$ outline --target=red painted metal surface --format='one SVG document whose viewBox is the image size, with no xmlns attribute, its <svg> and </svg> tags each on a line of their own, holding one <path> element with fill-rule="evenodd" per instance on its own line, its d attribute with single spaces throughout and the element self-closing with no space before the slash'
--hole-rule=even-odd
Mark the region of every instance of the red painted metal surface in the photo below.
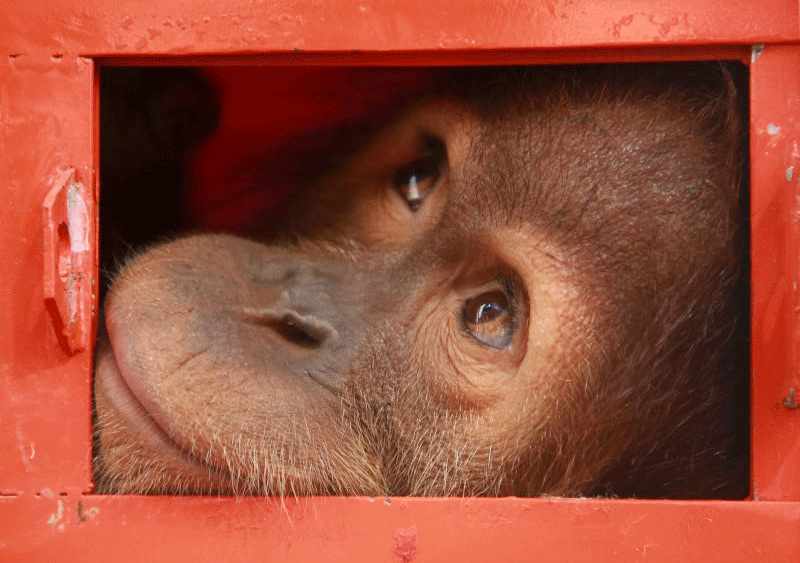
<svg viewBox="0 0 800 563">
<path fill-rule="evenodd" d="M 76 179 L 91 188 L 95 184 L 94 130 L 94 68 L 90 60 L 72 57 L 10 57 L 5 54 L 0 59 L 0 179 L 3 203 L 0 207 L 0 257 L 0 285 L 3 289 L 0 311 L 0 494 L 46 491 L 79 492 L 89 490 L 91 481 L 90 402 L 91 354 L 88 350 L 72 355 L 59 344 L 60 329 L 55 328 L 46 308 L 43 278 L 45 256 L 43 207 L 46 197 L 69 167 L 75 169 Z M 80 305 L 86 312 L 81 330 L 91 336 L 96 298 L 85 291 Z M 97 218 L 92 202 L 97 196 L 90 189 L 88 237 L 95 247 Z M 92 248 L 88 271 L 93 275 L 97 272 L 96 254 Z"/>
<path fill-rule="evenodd" d="M 753 320 L 752 329 L 752 463 L 753 497 L 757 499 L 781 500 L 786 499 L 800 500 L 800 408 L 793 406 L 800 402 L 800 210 L 800 50 L 793 46 L 767 46 L 755 59 L 751 66 L 751 153 L 752 185 L 751 189 L 752 285 Z"/>
<path fill-rule="evenodd" d="M 287 500 L 284 504 L 270 499 L 236 499 L 145 497 L 30 498 L 14 503 L 0 499 L 0 522 L 16 521 L 20 524 L 2 534 L 8 561 L 75 561 L 88 556 L 96 560 L 134 562 L 175 561 L 210 562 L 231 561 L 332 562 L 336 561 L 414 563 L 455 561 L 494 562 L 536 561 L 601 562 L 743 562 L 796 563 L 800 552 L 800 506 L 796 503 L 618 501 L 530 499 L 396 499 L 330 498 Z"/>
<path fill-rule="evenodd" d="M 607 1 L 445 0 L 422 2 L 403 0 L 339 0 L 331 3 L 312 0 L 275 0 L 268 2 L 231 0 L 164 2 L 153 0 L 123 0 L 112 3 L 80 0 L 33 2 L 26 0 L 6 0 L 0 19 L 0 52 L 21 53 L 35 52 L 94 55 L 239 53 L 300 50 L 309 51 L 380 51 L 539 48 L 666 43 L 683 44 L 772 43 L 796 40 L 798 29 L 798 3 L 785 0 L 704 0 L 623 0 Z"/>
<path fill-rule="evenodd" d="M 277 0 L 268 3 L 234 0 L 163 2 L 152 0 L 35 2 L 8 0 L 0 6 L 0 231 L 0 283 L 5 291 L 0 303 L 0 561 L 74 560 L 89 553 L 105 560 L 148 561 L 254 559 L 432 561 L 462 560 L 635 561 L 799 561 L 800 552 L 800 407 L 798 331 L 800 266 L 800 29 L 797 0 L 522 1 L 416 2 Z M 747 58 L 756 42 L 751 68 L 753 464 L 753 500 L 737 502 L 663 502 L 503 499 L 310 499 L 292 500 L 147 497 L 103 497 L 91 495 L 90 408 L 91 350 L 64 345 L 45 305 L 46 226 L 41 206 L 64 172 L 74 167 L 76 180 L 87 187 L 90 288 L 96 283 L 97 64 L 429 64 L 618 61 L 702 58 Z M 90 289 L 81 299 L 83 334 L 93 335 L 96 297 Z"/>
</svg>

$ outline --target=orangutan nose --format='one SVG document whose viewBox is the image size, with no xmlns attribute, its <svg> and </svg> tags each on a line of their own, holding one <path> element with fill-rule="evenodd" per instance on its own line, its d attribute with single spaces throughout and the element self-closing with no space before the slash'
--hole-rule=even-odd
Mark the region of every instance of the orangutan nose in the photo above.
<svg viewBox="0 0 800 563">
<path fill-rule="evenodd" d="M 306 356 L 306 361 L 330 362 L 350 355 L 346 352 L 362 339 L 370 319 L 377 319 L 383 315 L 370 303 L 386 301 L 383 299 L 369 299 L 376 292 L 383 294 L 385 284 L 372 284 L 368 288 L 364 281 L 371 278 L 354 274 L 352 264 L 341 260 L 318 260 L 314 264 L 286 253 L 278 258 L 261 263 L 253 273 L 253 282 L 263 297 L 260 306 L 249 311 L 247 322 L 269 329 L 273 341 L 280 346 L 288 346 L 287 350 L 304 350 L 317 359 Z"/>
<path fill-rule="evenodd" d="M 313 314 L 302 314 L 294 310 L 289 309 L 265 312 L 259 324 L 269 328 L 286 341 L 302 348 L 313 349 L 320 348 L 323 344 L 335 331 L 330 324 Z"/>
</svg>

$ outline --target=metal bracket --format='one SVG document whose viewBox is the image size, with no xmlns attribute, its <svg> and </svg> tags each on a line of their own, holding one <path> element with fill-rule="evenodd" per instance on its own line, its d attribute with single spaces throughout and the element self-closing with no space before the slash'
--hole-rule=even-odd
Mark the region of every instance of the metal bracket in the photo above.
<svg viewBox="0 0 800 563">
<path fill-rule="evenodd" d="M 90 314 L 92 299 L 91 289 L 90 228 L 90 202 L 89 195 L 84 185 L 75 180 L 75 169 L 69 169 L 60 175 L 55 184 L 45 198 L 43 206 L 44 232 L 44 302 L 53 319 L 54 327 L 61 343 L 69 352 L 74 353 L 88 348 L 91 329 Z"/>
</svg>

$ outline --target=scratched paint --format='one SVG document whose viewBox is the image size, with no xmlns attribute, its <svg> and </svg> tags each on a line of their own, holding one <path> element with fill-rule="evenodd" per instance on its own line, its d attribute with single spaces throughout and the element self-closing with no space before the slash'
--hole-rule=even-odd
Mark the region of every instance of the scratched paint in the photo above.
<svg viewBox="0 0 800 563">
<path fill-rule="evenodd" d="M 78 500 L 76 510 L 78 518 L 78 522 L 82 523 L 95 518 L 99 515 L 100 511 L 99 507 L 92 507 L 86 508 L 81 500 Z"/>
<path fill-rule="evenodd" d="M 55 528 L 60 531 L 64 531 L 64 505 L 62 499 L 57 499 L 57 508 L 55 513 L 51 514 L 46 523 L 50 526 Z"/>
<path fill-rule="evenodd" d="M 413 526 L 408 528 L 401 528 L 396 531 L 393 537 L 394 541 L 394 553 L 401 563 L 410 563 L 416 559 L 418 548 L 417 528 Z"/>
</svg>

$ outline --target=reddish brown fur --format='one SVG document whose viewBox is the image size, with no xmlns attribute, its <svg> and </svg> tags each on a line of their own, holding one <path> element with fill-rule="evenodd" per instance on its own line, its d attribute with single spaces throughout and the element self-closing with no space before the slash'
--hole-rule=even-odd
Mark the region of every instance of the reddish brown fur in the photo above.
<svg viewBox="0 0 800 563">
<path fill-rule="evenodd" d="M 105 306 L 110 345 L 101 343 L 96 376 L 98 489 L 105 492 L 215 492 L 245 494 L 538 495 L 606 495 L 661 497 L 735 497 L 744 494 L 747 463 L 740 430 L 734 331 L 742 306 L 737 300 L 741 239 L 739 228 L 740 127 L 738 101 L 728 73 L 716 65 L 512 69 L 456 72 L 437 95 L 420 102 L 349 157 L 302 188 L 260 243 L 217 234 L 185 238 L 153 249 L 132 260 L 114 283 Z M 444 148 L 444 166 L 428 198 L 414 212 L 392 187 L 397 171 L 429 153 L 431 142 Z M 462 304 L 485 293 L 508 295 L 516 312 L 506 324 L 475 324 L 476 331 L 511 339 L 493 348 L 469 334 Z"/>
</svg>

